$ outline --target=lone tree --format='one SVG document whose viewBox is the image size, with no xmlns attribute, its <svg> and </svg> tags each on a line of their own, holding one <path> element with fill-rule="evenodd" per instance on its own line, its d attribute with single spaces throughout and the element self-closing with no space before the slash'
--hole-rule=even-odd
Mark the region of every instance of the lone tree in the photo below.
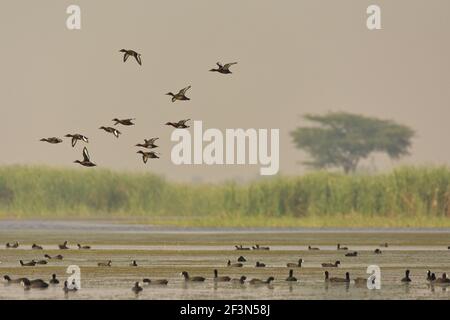
<svg viewBox="0 0 450 320">
<path fill-rule="evenodd" d="M 401 125 L 389 120 L 382 120 L 374 118 L 342 112 L 332 112 L 325 115 L 318 115 L 306 114 L 304 118 L 320 125 L 315 127 L 300 127 L 290 133 L 294 142 L 299 149 L 303 149 L 311 155 L 312 161 L 304 162 L 304 164 L 317 168 L 341 167 L 346 174 L 355 171 L 361 159 L 367 158 L 373 152 L 383 152 L 392 158 L 397 159 L 405 155 L 409 154 L 408 150 L 411 145 L 411 140 L 414 135 L 414 131 L 409 127 Z"/>
</svg>

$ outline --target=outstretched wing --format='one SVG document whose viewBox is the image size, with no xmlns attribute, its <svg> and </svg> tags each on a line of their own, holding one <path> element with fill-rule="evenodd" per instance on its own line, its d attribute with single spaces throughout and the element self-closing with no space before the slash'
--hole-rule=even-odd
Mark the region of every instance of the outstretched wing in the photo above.
<svg viewBox="0 0 450 320">
<path fill-rule="evenodd" d="M 75 147 L 76 144 L 78 139 L 77 139 L 74 137 L 72 137 L 72 142 L 71 140 L 72 146 L 73 147 Z"/>
<path fill-rule="evenodd" d="M 223 68 L 224 69 L 228 70 L 231 66 L 237 64 L 237 62 L 232 62 L 234 63 L 229 63 L 224 65 Z"/>
<path fill-rule="evenodd" d="M 130 55 L 126 52 L 124 55 L 123 60 L 123 62 L 126 62 L 129 56 Z"/>
<path fill-rule="evenodd" d="M 136 53 L 135 58 L 139 65 L 142 65 L 141 57 L 138 53 L 137 55 Z"/>
<path fill-rule="evenodd" d="M 216 65 L 220 68 L 224 67 L 223 66 L 220 62 L 217 62 Z"/>
<path fill-rule="evenodd" d="M 178 123 L 178 125 L 185 125 L 186 122 L 190 120 L 191 119 L 188 119 L 184 120 L 180 120 Z"/>
<path fill-rule="evenodd" d="M 121 132 L 117 130 L 113 130 L 113 133 L 116 137 L 117 139 L 121 133 Z"/>
<path fill-rule="evenodd" d="M 154 144 L 153 143 L 160 138 L 157 137 L 156 138 L 152 138 L 147 140 L 148 139 L 144 139 L 146 143 L 150 144 Z"/>
<path fill-rule="evenodd" d="M 181 95 L 185 95 L 185 94 L 187 91 L 188 90 L 192 87 L 189 85 L 189 86 L 180 90 L 179 93 Z"/>
<path fill-rule="evenodd" d="M 84 147 L 83 152 L 83 157 L 84 161 L 89 162 L 90 160 L 90 156 L 88 151 L 86 147 Z"/>
</svg>

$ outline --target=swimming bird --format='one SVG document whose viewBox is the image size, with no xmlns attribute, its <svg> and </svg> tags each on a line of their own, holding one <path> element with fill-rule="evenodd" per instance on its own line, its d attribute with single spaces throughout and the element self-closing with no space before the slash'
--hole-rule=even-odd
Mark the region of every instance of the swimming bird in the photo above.
<svg viewBox="0 0 450 320">
<path fill-rule="evenodd" d="M 377 254 L 382 254 L 382 251 L 381 250 L 377 248 L 377 249 L 374 250 L 374 253 Z"/>
<path fill-rule="evenodd" d="M 91 162 L 89 153 L 86 147 L 84 147 L 83 152 L 83 159 L 82 161 L 78 160 L 75 160 L 74 163 L 77 163 L 83 166 L 88 167 L 94 167 L 97 165 L 92 162 Z"/>
<path fill-rule="evenodd" d="M 335 263 L 323 263 L 321 264 L 323 268 L 324 267 L 338 267 L 340 265 L 340 261 L 336 261 Z"/>
<path fill-rule="evenodd" d="M 243 267 L 243 264 L 241 263 L 231 263 L 230 259 L 229 261 L 228 259 L 227 266 L 230 267 Z"/>
<path fill-rule="evenodd" d="M 243 247 L 242 245 L 237 245 L 235 246 L 236 250 L 241 250 L 246 251 L 251 250 L 251 249 L 247 247 Z"/>
<path fill-rule="evenodd" d="M 40 279 L 30 281 L 29 279 L 25 278 L 21 281 L 21 283 L 24 287 L 25 290 L 29 290 L 30 288 L 45 289 L 49 287 L 49 284 L 44 281 Z"/>
<path fill-rule="evenodd" d="M 200 276 L 190 277 L 188 273 L 189 272 L 184 271 L 180 274 L 182 274 L 185 280 L 185 281 L 196 282 L 204 282 L 205 280 L 205 278 Z"/>
<path fill-rule="evenodd" d="M 158 146 L 154 144 L 156 140 L 160 139 L 157 137 L 154 138 L 148 139 L 144 139 L 144 143 L 142 144 L 140 143 L 135 145 L 135 146 L 145 148 L 152 149 L 158 147 Z"/>
<path fill-rule="evenodd" d="M 120 124 L 126 126 L 131 126 L 136 124 L 132 121 L 136 119 L 135 118 L 121 119 L 115 118 L 111 121 L 113 121 L 116 123 L 113 125 L 117 125 Z"/>
<path fill-rule="evenodd" d="M 160 154 L 158 153 L 153 151 L 147 152 L 145 152 L 141 150 L 140 150 L 136 152 L 142 155 L 142 159 L 145 165 L 147 163 L 148 159 L 158 159 L 161 157 L 157 156 Z"/>
<path fill-rule="evenodd" d="M 246 257 L 241 256 L 236 260 L 239 262 L 245 262 L 248 261 L 244 258 Z"/>
<path fill-rule="evenodd" d="M 177 122 L 168 122 L 165 124 L 173 127 L 177 129 L 183 129 L 191 127 L 187 125 L 186 126 L 186 122 L 190 120 L 191 119 L 187 119 L 185 120 L 181 120 Z"/>
<path fill-rule="evenodd" d="M 324 281 L 327 282 L 329 282 L 330 278 L 329 277 L 329 272 L 327 271 L 324 272 L 325 277 Z"/>
<path fill-rule="evenodd" d="M 159 279 L 153 280 L 146 278 L 142 280 L 144 281 L 143 282 L 147 284 L 148 285 L 166 285 L 168 284 L 168 280 L 164 279 Z"/>
<path fill-rule="evenodd" d="M 75 292 L 79 289 L 75 286 L 73 286 L 69 288 L 68 283 L 68 281 L 65 281 L 64 283 L 63 292 L 64 290 L 65 294 L 68 294 L 68 292 Z"/>
<path fill-rule="evenodd" d="M 354 252 L 350 252 L 345 254 L 346 257 L 356 257 L 358 254 L 356 251 Z"/>
<path fill-rule="evenodd" d="M 87 250 L 91 249 L 91 246 L 85 245 L 83 246 L 79 244 L 77 244 L 78 248 L 81 250 Z"/>
<path fill-rule="evenodd" d="M 59 249 L 64 250 L 70 249 L 69 248 L 67 245 L 68 241 L 64 241 L 64 242 L 65 243 L 61 244 L 58 245 Z"/>
<path fill-rule="evenodd" d="M 59 280 L 56 278 L 56 274 L 52 274 L 52 278 L 49 282 L 51 283 L 49 284 L 59 284 Z"/>
<path fill-rule="evenodd" d="M 308 246 L 308 250 L 316 250 L 314 251 L 321 250 L 319 248 L 315 247 Z"/>
<path fill-rule="evenodd" d="M 138 265 L 136 261 L 137 260 L 133 260 L 130 264 L 130 266 L 135 267 L 139 266 Z"/>
<path fill-rule="evenodd" d="M 6 248 L 17 248 L 19 247 L 19 243 L 16 241 L 17 242 L 9 243 L 10 242 L 6 243 Z"/>
<path fill-rule="evenodd" d="M 124 53 L 123 62 L 126 62 L 129 56 L 133 56 L 136 60 L 139 65 L 142 65 L 141 54 L 140 54 L 133 50 L 122 49 L 118 51 Z"/>
<path fill-rule="evenodd" d="M 231 279 L 231 282 L 234 284 L 244 284 L 247 278 L 246 276 L 242 276 L 239 278 L 235 278 Z"/>
<path fill-rule="evenodd" d="M 38 260 L 34 262 L 37 264 L 40 265 L 46 265 L 48 262 L 45 260 Z"/>
<path fill-rule="evenodd" d="M 427 281 L 431 281 L 431 274 L 432 274 L 430 270 L 427 270 L 427 275 L 426 279 Z"/>
<path fill-rule="evenodd" d="M 436 279 L 436 283 L 441 284 L 450 284 L 450 280 L 448 277 L 447 279 L 447 274 L 445 273 L 443 273 L 441 278 Z"/>
<path fill-rule="evenodd" d="M 346 247 L 341 247 L 341 245 L 339 244 L 337 244 L 337 250 L 348 250 L 348 248 Z"/>
<path fill-rule="evenodd" d="M 52 259 L 63 260 L 63 256 L 61 255 L 60 254 L 52 257 L 50 255 L 46 254 L 43 256 L 48 259 Z"/>
<path fill-rule="evenodd" d="M 248 282 L 253 285 L 262 284 L 270 284 L 274 281 L 274 277 L 269 277 L 268 279 L 264 281 L 265 280 L 257 279 L 258 278 L 252 279 Z"/>
<path fill-rule="evenodd" d="M 299 258 L 298 263 L 287 263 L 287 267 L 296 267 L 300 268 L 302 266 L 303 260 L 304 259 L 300 259 Z"/>
<path fill-rule="evenodd" d="M 50 137 L 48 138 L 44 138 L 40 139 L 40 141 L 45 142 L 52 144 L 58 144 L 62 142 L 63 140 L 59 138 L 55 137 Z"/>
<path fill-rule="evenodd" d="M 27 278 L 21 278 L 13 279 L 9 277 L 11 276 L 6 275 L 3 277 L 6 282 L 12 284 L 20 283 L 25 279 Z"/>
<path fill-rule="evenodd" d="M 88 138 L 85 136 L 81 134 L 66 134 L 65 137 L 72 138 L 72 142 L 71 140 L 72 147 L 75 147 L 76 144 L 79 140 L 84 142 L 87 143 L 89 142 Z"/>
<path fill-rule="evenodd" d="M 410 274 L 410 270 L 406 270 L 405 273 L 405 277 L 401 279 L 401 282 L 410 282 L 412 281 L 410 277 L 409 278 Z"/>
<path fill-rule="evenodd" d="M 231 66 L 237 64 L 237 62 L 229 63 L 223 65 L 219 62 L 215 63 L 217 64 L 218 68 L 214 69 L 214 68 L 209 70 L 209 71 L 214 72 L 218 72 L 222 74 L 230 74 L 232 73 L 229 69 Z"/>
<path fill-rule="evenodd" d="M 36 265 L 36 261 L 34 260 L 31 261 L 26 263 L 21 260 L 19 261 L 21 266 L 34 266 Z"/>
<path fill-rule="evenodd" d="M 270 250 L 270 248 L 268 247 L 262 247 L 258 244 L 257 244 L 251 248 L 254 250 Z"/>
<path fill-rule="evenodd" d="M 258 260 L 255 265 L 255 267 L 265 267 L 267 266 L 263 263 L 260 263 Z"/>
<path fill-rule="evenodd" d="M 289 270 L 289 275 L 286 279 L 286 281 L 292 282 L 296 282 L 297 280 L 297 278 L 293 276 L 293 270 L 291 270 L 293 269 Z"/>
<path fill-rule="evenodd" d="M 332 282 L 345 283 L 349 283 L 350 281 L 350 277 L 349 272 L 346 272 L 345 277 L 346 278 L 333 277 L 329 278 L 329 281 Z"/>
<path fill-rule="evenodd" d="M 175 100 L 186 101 L 191 99 L 185 96 L 187 95 L 185 95 L 188 89 L 189 90 L 191 87 L 191 85 L 180 90 L 177 94 L 173 94 L 172 92 L 167 93 L 166 95 L 172 96 L 172 102 L 173 102 L 177 101 Z"/>
<path fill-rule="evenodd" d="M 106 262 L 99 262 L 97 265 L 100 267 L 111 267 L 112 263 L 112 261 L 110 260 Z"/>
<path fill-rule="evenodd" d="M 34 243 L 33 243 L 31 248 L 34 250 L 42 250 L 43 248 L 43 247 L 38 245 Z"/>
<path fill-rule="evenodd" d="M 135 284 L 132 288 L 132 290 L 135 294 L 139 294 L 143 289 L 139 284 L 139 282 L 135 282 Z"/>
<path fill-rule="evenodd" d="M 232 279 L 228 276 L 220 276 L 219 278 L 218 274 L 218 270 L 216 268 L 214 271 L 214 281 L 217 282 L 228 282 Z"/>
<path fill-rule="evenodd" d="M 119 138 L 119 136 L 121 133 L 120 131 L 114 128 L 110 127 L 101 126 L 99 129 L 103 130 L 109 133 L 111 133 L 117 138 Z"/>
</svg>

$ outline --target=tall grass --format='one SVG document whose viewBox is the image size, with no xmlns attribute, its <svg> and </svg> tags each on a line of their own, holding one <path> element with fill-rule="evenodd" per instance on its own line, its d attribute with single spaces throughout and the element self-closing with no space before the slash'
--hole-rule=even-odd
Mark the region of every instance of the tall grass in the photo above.
<svg viewBox="0 0 450 320">
<path fill-rule="evenodd" d="M 192 185 L 169 182 L 157 175 L 124 173 L 105 170 L 77 170 L 20 166 L 0 166 L 0 214 L 5 217 L 32 218 L 114 218 L 121 217 L 150 219 L 154 217 L 164 217 L 168 219 L 189 218 L 213 220 L 220 226 L 225 217 L 245 217 L 250 221 L 261 219 L 272 221 L 284 217 L 292 221 L 298 218 L 323 220 L 356 214 L 361 218 L 390 218 L 423 219 L 434 218 L 441 219 L 450 218 L 450 169 L 445 167 L 403 167 L 386 174 L 366 175 L 347 175 L 324 172 L 315 172 L 298 177 L 279 177 L 241 185 L 234 183 Z"/>
</svg>

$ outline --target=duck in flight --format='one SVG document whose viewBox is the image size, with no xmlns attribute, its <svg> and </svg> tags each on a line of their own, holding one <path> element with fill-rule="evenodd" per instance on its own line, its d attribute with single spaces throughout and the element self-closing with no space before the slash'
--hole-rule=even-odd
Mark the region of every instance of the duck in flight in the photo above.
<svg viewBox="0 0 450 320">
<path fill-rule="evenodd" d="M 72 143 L 72 147 L 76 147 L 75 146 L 78 140 L 85 141 L 83 142 L 87 143 L 89 142 L 87 137 L 81 134 L 66 134 L 65 137 L 72 138 L 71 145 Z"/>
<path fill-rule="evenodd" d="M 62 142 L 62 139 L 55 137 L 50 137 L 48 138 L 44 138 L 40 139 L 40 141 L 45 142 L 52 144 L 58 144 Z"/>
<path fill-rule="evenodd" d="M 186 122 L 190 120 L 191 119 L 187 119 L 185 120 L 181 120 L 177 122 L 168 122 L 165 124 L 173 127 L 177 129 L 183 129 L 191 127 L 187 125 L 186 126 Z"/>
<path fill-rule="evenodd" d="M 147 163 L 148 159 L 157 159 L 161 158 L 157 155 L 160 153 L 153 152 L 155 151 L 145 152 L 140 150 L 136 153 L 142 154 L 142 158 L 145 165 Z"/>
<path fill-rule="evenodd" d="M 121 132 L 116 129 L 111 127 L 106 127 L 102 126 L 98 129 L 101 129 L 109 133 L 115 134 L 114 135 L 117 139 L 121 133 Z"/>
<path fill-rule="evenodd" d="M 237 64 L 237 62 L 229 63 L 223 65 L 219 62 L 215 63 L 217 64 L 218 68 L 214 69 L 214 68 L 209 70 L 209 71 L 214 72 L 218 72 L 222 74 L 230 74 L 232 73 L 229 69 L 231 66 Z"/>
<path fill-rule="evenodd" d="M 92 162 L 91 162 L 89 153 L 86 147 L 84 147 L 83 152 L 83 159 L 82 161 L 78 160 L 75 160 L 74 163 L 77 163 L 83 166 L 88 167 L 93 167 L 97 165 Z"/>
<path fill-rule="evenodd" d="M 141 147 L 151 149 L 158 147 L 158 146 L 154 144 L 156 140 L 160 139 L 157 137 L 149 139 L 144 139 L 144 143 L 142 144 L 136 144 L 137 147 Z"/>
<path fill-rule="evenodd" d="M 189 86 L 182 89 L 176 94 L 174 94 L 171 92 L 170 92 L 165 95 L 169 95 L 172 96 L 172 102 L 173 102 L 177 101 L 175 100 L 186 101 L 191 99 L 185 96 L 187 95 L 185 95 L 187 91 L 188 90 L 192 87 L 189 85 Z"/>
<path fill-rule="evenodd" d="M 120 124 L 126 126 L 128 126 L 135 125 L 134 121 L 133 123 L 134 118 L 126 119 L 121 119 L 115 118 L 111 121 L 113 121 L 116 123 L 113 125 L 117 125 Z"/>
<path fill-rule="evenodd" d="M 122 49 L 118 52 L 120 52 L 124 53 L 123 62 L 126 62 L 129 56 L 133 56 L 136 60 L 139 65 L 142 65 L 141 54 L 140 54 L 133 50 Z"/>
</svg>

